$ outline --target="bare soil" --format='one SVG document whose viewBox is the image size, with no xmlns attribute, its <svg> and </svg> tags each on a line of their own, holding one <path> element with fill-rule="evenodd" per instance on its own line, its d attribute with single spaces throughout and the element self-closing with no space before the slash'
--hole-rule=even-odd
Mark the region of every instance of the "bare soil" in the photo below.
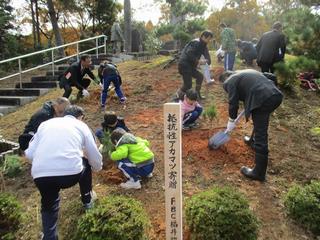
<svg viewBox="0 0 320 240">
<path fill-rule="evenodd" d="M 232 133 L 231 140 L 224 146 L 217 150 L 208 150 L 208 138 L 224 128 L 228 118 L 226 95 L 218 82 L 207 88 L 202 89 L 208 97 L 201 104 L 206 108 L 214 102 L 217 107 L 218 117 L 211 122 L 205 119 L 200 119 L 200 127 L 191 131 L 183 132 L 183 195 L 187 198 L 198 192 L 208 189 L 214 185 L 231 185 L 246 195 L 250 202 L 250 206 L 258 217 L 261 223 L 259 235 L 259 240 L 276 240 L 281 239 L 288 240 L 317 239 L 313 235 L 298 226 L 286 216 L 282 201 L 283 195 L 294 182 L 307 183 L 314 179 L 320 179 L 319 169 L 320 165 L 320 137 L 310 135 L 310 129 L 319 124 L 320 115 L 319 106 L 319 94 L 302 90 L 299 96 L 291 96 L 287 94 L 283 103 L 272 116 L 270 123 L 269 137 L 270 141 L 270 160 L 267 179 L 266 183 L 261 183 L 248 180 L 241 176 L 239 170 L 242 165 L 253 166 L 254 152 L 242 141 L 244 134 L 251 134 L 252 126 L 250 121 L 246 123 L 242 120 L 236 130 Z M 141 200 L 148 213 L 152 224 L 150 231 L 150 239 L 165 239 L 164 191 L 163 132 L 163 104 L 171 99 L 182 82 L 177 70 L 176 64 L 165 70 L 155 64 L 149 68 L 150 61 L 142 62 L 131 61 L 118 65 L 124 81 L 123 88 L 129 102 L 125 107 L 121 105 L 116 97 L 109 97 L 107 104 L 107 110 L 114 110 L 124 117 L 127 125 L 135 135 L 148 139 L 156 157 L 156 166 L 153 178 L 142 183 L 142 190 L 124 191 L 117 185 L 124 180 L 122 175 L 110 161 L 102 171 L 94 175 L 94 188 L 100 198 L 112 194 L 123 194 Z M 32 182 L 29 171 L 30 166 L 25 164 L 23 175 L 15 179 L 6 179 L 6 190 L 16 195 L 21 201 L 29 217 L 19 232 L 20 239 L 37 239 L 41 226 L 39 209 L 40 205 L 40 199 L 39 194 Z M 35 102 L 23 107 L 17 112 L 8 115 L 0 119 L 1 132 L 7 139 L 16 140 L 30 116 L 47 99 L 51 99 L 63 94 L 61 90 L 55 90 Z M 62 191 L 62 196 L 59 229 L 61 239 L 70 239 L 77 220 L 81 212 L 78 187 Z M 99 107 L 100 89 L 96 86 L 92 86 L 90 99 L 81 100 L 78 104 L 84 107 L 87 113 L 86 120 L 89 126 L 94 130 L 99 127 L 103 117 Z M 215 66 L 212 73 L 217 77 L 222 71 L 221 66 Z M 187 227 L 185 227 L 185 239 L 190 239 Z"/>
</svg>

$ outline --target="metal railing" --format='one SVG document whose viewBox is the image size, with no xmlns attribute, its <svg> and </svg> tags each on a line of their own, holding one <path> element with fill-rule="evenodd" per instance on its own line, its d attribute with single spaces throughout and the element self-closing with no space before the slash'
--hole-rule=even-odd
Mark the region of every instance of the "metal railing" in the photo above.
<svg viewBox="0 0 320 240">
<path fill-rule="evenodd" d="M 14 61 L 18 60 L 18 64 L 19 72 L 0 78 L 0 81 L 3 80 L 16 76 L 20 75 L 20 88 L 22 88 L 22 74 L 28 72 L 38 69 L 45 66 L 52 65 L 52 74 L 54 77 L 55 69 L 55 63 L 63 61 L 73 57 L 77 56 L 77 60 L 79 61 L 79 55 L 85 53 L 95 50 L 96 50 L 96 57 L 98 58 L 100 48 L 104 48 L 104 54 L 106 54 L 106 44 L 107 36 L 105 35 L 100 35 L 98 36 L 92 37 L 87 39 L 81 40 L 75 42 L 69 43 L 59 46 L 43 50 L 20 56 L 0 61 L 0 64 Z M 46 63 L 41 65 L 24 70 L 22 70 L 21 63 L 21 59 L 39 54 L 45 53 L 51 51 L 51 62 Z M 69 56 L 63 57 L 59 59 L 55 59 L 54 51 L 58 49 L 66 47 L 72 45 L 76 45 L 76 53 Z M 95 42 L 96 46 L 87 50 L 79 52 L 79 43 L 87 42 L 88 41 L 93 41 L 91 40 L 96 40 Z M 103 38 L 103 44 L 99 45 L 99 39 Z"/>
</svg>

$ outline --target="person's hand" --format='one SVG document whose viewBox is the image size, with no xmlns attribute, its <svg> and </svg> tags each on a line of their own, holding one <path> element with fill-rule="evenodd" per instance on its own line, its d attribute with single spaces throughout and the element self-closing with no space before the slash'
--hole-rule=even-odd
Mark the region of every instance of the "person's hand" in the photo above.
<svg viewBox="0 0 320 240">
<path fill-rule="evenodd" d="M 84 97 L 89 97 L 90 93 L 85 89 L 84 90 L 83 88 L 82 93 Z"/>
<path fill-rule="evenodd" d="M 207 60 L 205 59 L 200 59 L 199 62 L 200 65 L 203 65 L 207 63 Z"/>
<path fill-rule="evenodd" d="M 103 149 L 104 145 L 102 144 L 101 143 L 98 149 L 101 154 L 103 151 Z"/>
<path fill-rule="evenodd" d="M 227 124 L 227 129 L 226 130 L 227 132 L 231 132 L 236 126 L 235 120 L 230 118 L 229 119 L 229 120 Z"/>
<path fill-rule="evenodd" d="M 99 85 L 103 91 L 103 85 L 100 81 Z"/>
</svg>

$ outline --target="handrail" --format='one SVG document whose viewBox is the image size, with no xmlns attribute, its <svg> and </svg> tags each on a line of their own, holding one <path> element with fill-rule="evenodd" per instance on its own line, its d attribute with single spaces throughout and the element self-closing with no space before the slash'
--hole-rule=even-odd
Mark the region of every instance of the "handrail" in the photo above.
<svg viewBox="0 0 320 240">
<path fill-rule="evenodd" d="M 104 48 L 104 54 L 106 54 L 106 44 L 107 36 L 105 35 L 100 35 L 98 36 L 93 37 L 86 39 L 80 40 L 75 42 L 69 43 L 59 46 L 53 47 L 48 49 L 42 50 L 35 52 L 12 58 L 0 61 L 0 64 L 13 61 L 18 60 L 19 72 L 20 73 L 11 74 L 11 75 L 0 78 L 0 81 L 3 80 L 19 75 L 20 75 L 20 88 L 22 88 L 22 73 L 25 73 L 45 66 L 52 65 L 52 71 L 53 77 L 55 71 L 54 67 L 54 63 L 58 62 L 77 56 L 77 60 L 79 60 L 79 56 L 80 54 L 96 50 L 96 55 L 98 58 L 99 50 L 100 48 Z M 21 59 L 43 53 L 51 51 L 51 62 L 46 63 L 29 69 L 23 70 L 22 71 L 21 64 Z M 77 53 L 69 56 L 64 57 L 60 59 L 54 59 L 54 51 L 58 49 L 73 45 L 76 44 Z M 79 49 L 79 43 L 81 43 L 89 41 L 94 40 L 95 38 L 96 46 L 93 48 L 80 52 Z M 99 38 L 103 38 L 103 44 L 101 45 L 98 44 L 98 40 Z"/>
</svg>

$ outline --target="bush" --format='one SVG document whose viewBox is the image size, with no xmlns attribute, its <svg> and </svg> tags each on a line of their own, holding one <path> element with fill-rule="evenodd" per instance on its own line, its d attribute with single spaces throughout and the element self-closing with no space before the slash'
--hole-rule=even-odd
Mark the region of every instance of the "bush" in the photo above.
<svg viewBox="0 0 320 240">
<path fill-rule="evenodd" d="M 293 91 L 297 90 L 300 84 L 299 79 L 298 81 L 297 74 L 300 72 L 305 72 L 315 71 L 318 67 L 318 66 L 315 60 L 309 59 L 303 56 L 299 56 L 301 57 L 291 58 L 291 59 L 284 62 L 279 62 L 275 64 L 275 71 L 278 78 L 279 86 L 284 89 L 288 90 Z"/>
<path fill-rule="evenodd" d="M 2 193 L 0 193 L 0 233 L 1 239 L 15 239 L 14 236 L 14 232 L 18 229 L 20 224 L 22 220 L 22 213 L 21 209 L 22 209 L 16 198 L 8 194 Z"/>
<path fill-rule="evenodd" d="M 192 239 L 229 240 L 239 239 L 252 240 L 257 239 L 258 226 L 257 219 L 249 208 L 248 201 L 238 192 L 231 188 L 227 187 L 222 188 L 216 187 L 211 190 L 197 194 L 187 201 L 186 206 L 186 220 L 191 232 Z"/>
<path fill-rule="evenodd" d="M 109 197 L 102 199 L 98 206 L 88 212 L 79 220 L 78 225 L 77 239 L 88 240 L 127 240 L 140 240 L 147 239 L 147 231 L 150 224 L 146 214 L 141 204 L 134 199 L 122 196 L 109 196 Z"/>
<path fill-rule="evenodd" d="M 320 181 L 312 181 L 311 184 L 305 186 L 305 187 L 297 185 L 291 187 L 285 197 L 284 204 L 289 216 L 305 227 L 310 230 L 315 234 L 320 235 Z"/>
<path fill-rule="evenodd" d="M 15 177 L 19 175 L 21 173 L 22 169 L 22 164 L 19 156 L 17 155 L 6 155 L 5 160 L 5 161 L 3 168 L 4 174 L 9 177 Z"/>
</svg>

